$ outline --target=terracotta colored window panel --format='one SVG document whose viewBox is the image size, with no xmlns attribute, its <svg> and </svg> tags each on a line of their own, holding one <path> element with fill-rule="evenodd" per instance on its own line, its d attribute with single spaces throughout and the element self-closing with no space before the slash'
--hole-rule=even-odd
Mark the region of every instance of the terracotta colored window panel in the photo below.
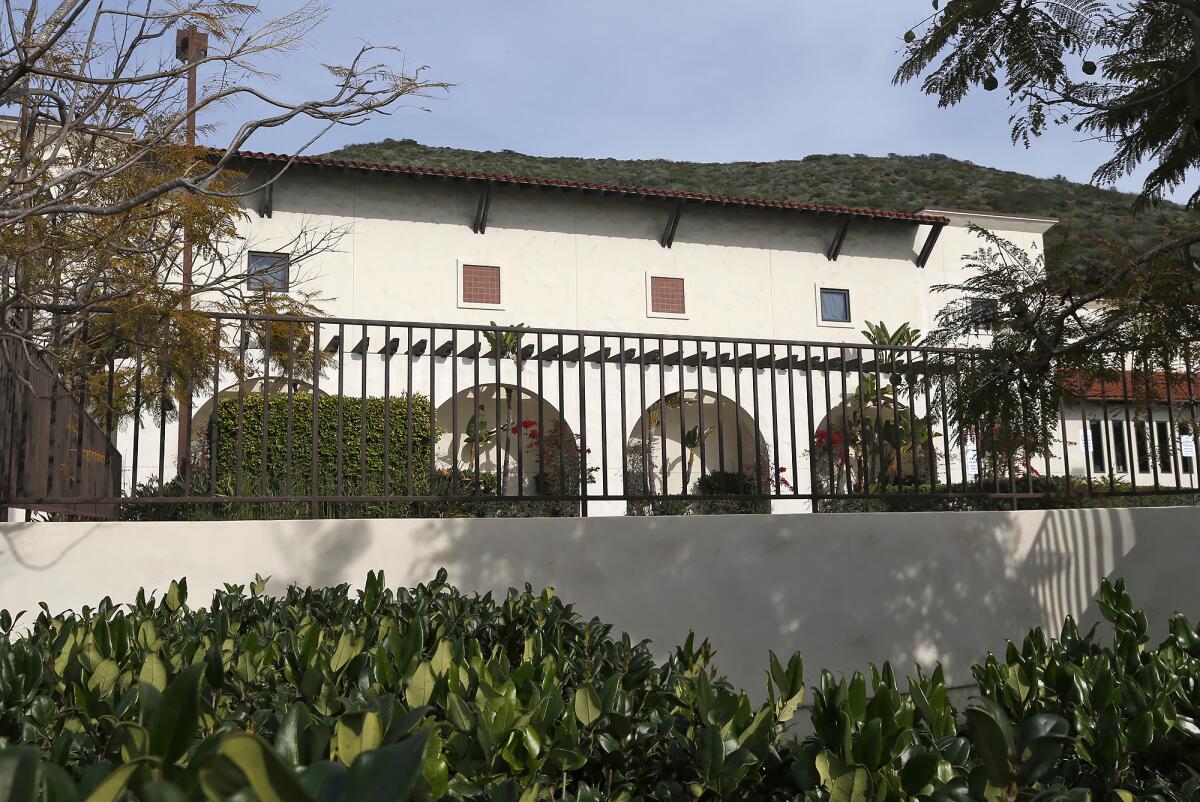
<svg viewBox="0 0 1200 802">
<path fill-rule="evenodd" d="M 500 273 L 500 268 L 491 266 L 464 265 L 462 269 L 462 302 L 467 303 L 497 305 L 501 304 Z"/>
<path fill-rule="evenodd" d="M 651 308 L 654 313 L 677 314 L 685 314 L 686 309 L 685 298 L 684 279 L 680 278 L 652 276 L 650 281 L 651 285 Z"/>
</svg>

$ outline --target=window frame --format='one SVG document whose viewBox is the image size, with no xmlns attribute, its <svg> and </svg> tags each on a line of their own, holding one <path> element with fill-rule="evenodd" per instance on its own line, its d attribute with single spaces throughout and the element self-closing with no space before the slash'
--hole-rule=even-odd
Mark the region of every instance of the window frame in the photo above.
<svg viewBox="0 0 1200 802">
<path fill-rule="evenodd" d="M 856 328 L 853 319 L 853 310 L 852 293 L 850 287 L 840 287 L 815 284 L 816 321 L 818 326 L 838 328 Z M 825 292 L 834 292 L 844 294 L 846 303 L 847 321 L 826 320 L 823 315 L 822 299 Z"/>
<path fill-rule="evenodd" d="M 1175 445 L 1172 441 L 1172 435 L 1169 421 L 1156 420 L 1153 427 L 1154 435 L 1154 452 L 1158 459 L 1159 476 L 1174 476 L 1174 469 Z"/>
<path fill-rule="evenodd" d="M 457 307 L 463 309 L 470 309 L 505 310 L 506 306 L 504 302 L 506 295 L 504 290 L 505 274 L 505 268 L 501 265 L 485 261 L 475 260 L 459 260 L 456 264 L 456 295 Z M 466 301 L 464 291 L 464 274 L 467 267 L 493 268 L 498 271 L 500 294 L 500 303 L 492 304 Z"/>
<path fill-rule="evenodd" d="M 690 316 L 688 310 L 691 308 L 688 301 L 688 284 L 687 277 L 681 273 L 665 271 L 645 271 L 645 299 L 646 317 L 651 318 L 687 320 Z M 653 304 L 653 291 L 652 287 L 654 278 L 676 279 L 683 282 L 684 306 L 684 313 L 678 313 L 655 311 Z"/>
<path fill-rule="evenodd" d="M 1104 440 L 1105 421 L 1098 419 L 1090 419 L 1088 423 L 1087 441 L 1090 447 L 1090 453 L 1091 465 L 1093 474 L 1101 475 L 1107 472 L 1106 454 Z"/>
<path fill-rule="evenodd" d="M 1150 474 L 1153 469 L 1153 456 L 1151 452 L 1151 444 L 1149 438 L 1149 428 L 1145 420 L 1135 420 L 1134 425 L 1134 435 L 1137 473 L 1142 474 Z"/>
<path fill-rule="evenodd" d="M 252 250 L 247 252 L 247 266 L 246 287 L 252 292 L 261 292 L 271 294 L 289 294 L 291 287 L 291 254 L 287 252 L 281 252 Z M 253 271 L 252 264 L 255 257 L 282 257 L 286 269 L 284 286 L 281 288 L 274 284 L 268 285 L 257 277 L 270 273 L 266 270 Z M 278 262 L 272 263 L 272 270 L 278 266 Z"/>
<path fill-rule="evenodd" d="M 1112 441 L 1112 447 L 1114 466 L 1115 471 L 1121 473 L 1130 473 L 1129 451 L 1127 447 L 1126 434 L 1123 420 L 1112 420 L 1110 424 Z"/>
</svg>

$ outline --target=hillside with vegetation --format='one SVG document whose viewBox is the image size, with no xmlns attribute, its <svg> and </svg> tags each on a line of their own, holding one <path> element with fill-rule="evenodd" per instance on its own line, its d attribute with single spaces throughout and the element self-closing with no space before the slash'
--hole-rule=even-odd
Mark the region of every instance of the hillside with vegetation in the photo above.
<svg viewBox="0 0 1200 802">
<path fill-rule="evenodd" d="M 422 145 L 414 141 L 388 139 L 381 142 L 348 146 L 331 153 L 331 157 L 363 161 L 671 189 L 904 211 L 940 207 L 1057 217 L 1064 223 L 1056 229 L 1058 237 L 1069 231 L 1095 234 L 1136 245 L 1157 238 L 1163 223 L 1192 213 L 1170 204 L 1138 214 L 1133 213 L 1134 194 L 1073 182 L 1062 177 L 1042 178 L 991 168 L 937 154 L 918 156 L 812 155 L 798 161 L 703 163 L 662 160 L 630 160 L 532 156 L 510 151 L 475 151 Z"/>
</svg>

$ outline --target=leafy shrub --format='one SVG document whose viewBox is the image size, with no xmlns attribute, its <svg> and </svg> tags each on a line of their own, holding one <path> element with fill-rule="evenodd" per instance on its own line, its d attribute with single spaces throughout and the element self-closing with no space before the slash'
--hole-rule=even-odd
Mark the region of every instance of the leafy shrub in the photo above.
<svg viewBox="0 0 1200 802">
<path fill-rule="evenodd" d="M 135 799 L 155 799 L 159 781 L 172 783 L 187 798 L 222 799 L 250 785 L 259 799 L 339 798 L 323 791 L 344 783 L 343 799 L 408 799 L 401 791 L 377 798 L 350 793 L 385 771 L 379 764 L 404 763 L 414 776 L 388 779 L 423 799 L 516 799 L 521 790 L 525 799 L 682 798 L 692 786 L 746 799 L 781 781 L 766 779 L 782 768 L 779 735 L 803 697 L 799 657 L 774 671 L 772 701 L 755 708 L 747 696 L 714 677 L 709 645 L 689 641 L 662 664 L 656 664 L 646 643 L 611 637 L 610 626 L 583 618 L 549 591 L 468 598 L 446 585 L 444 571 L 433 583 L 393 593 L 379 575 L 370 575 L 357 599 L 347 598 L 347 586 L 318 590 L 292 588 L 280 599 L 262 596 L 263 580 L 216 594 L 207 610 L 187 607 L 186 582 L 175 583 L 160 601 L 142 594 L 124 609 L 107 600 L 77 616 L 40 614 L 28 634 L 11 639 L 12 618 L 4 613 L 1 643 L 0 739 L 40 752 L 46 781 L 90 788 L 103 782 L 129 790 Z"/>
<path fill-rule="evenodd" d="M 162 494 L 173 498 L 187 495 L 246 496 L 309 495 L 312 491 L 312 458 L 313 405 L 311 393 L 293 393 L 290 404 L 286 393 L 274 393 L 267 402 L 265 462 L 263 449 L 264 405 L 262 396 L 256 393 L 219 400 L 206 439 L 195 444 L 190 463 L 191 491 L 185 494 L 187 481 L 180 475 L 160 486 L 157 478 L 140 484 L 131 495 L 135 498 Z M 430 491 L 431 428 L 428 399 L 421 395 L 343 399 L 341 406 L 335 396 L 317 396 L 317 491 L 325 496 L 427 495 Z M 217 520 L 309 517 L 309 503 L 138 504 L 136 500 L 122 507 L 125 520 Z M 319 517 L 405 517 L 413 513 L 411 504 L 396 502 L 344 502 L 319 502 Z M 411 421 L 411 459 L 410 463 L 409 417 Z M 215 482 L 210 459 L 215 461 Z"/>
<path fill-rule="evenodd" d="M 364 399 L 323 396 L 317 397 L 317 487 L 320 495 L 374 495 L 401 494 L 427 495 L 430 485 L 430 457 L 433 437 L 428 399 L 419 395 L 386 398 L 370 397 Z M 240 486 L 241 495 L 258 495 L 264 486 L 268 495 L 306 495 L 312 491 L 312 461 L 313 403 L 311 394 L 295 393 L 290 398 L 277 392 L 267 400 L 265 416 L 263 398 L 258 394 L 219 400 L 209 436 L 209 451 L 215 463 L 218 492 L 233 495 Z M 403 513 L 403 505 L 387 504 L 372 511 L 373 516 L 389 517 Z M 333 505 L 325 517 L 336 517 L 339 511 L 360 517 L 358 504 Z M 267 432 L 265 459 L 262 446 L 264 424 Z"/>
<path fill-rule="evenodd" d="M 798 654 L 785 663 L 769 655 L 766 702 L 756 705 L 717 675 L 708 643 L 688 640 L 658 664 L 647 647 L 581 616 L 549 591 L 511 591 L 502 599 L 463 595 L 446 584 L 444 571 L 430 584 L 392 592 L 375 573 L 353 599 L 345 586 L 316 590 L 291 587 L 282 599 L 263 596 L 264 579 L 216 593 L 208 609 L 189 609 L 184 580 L 157 600 L 141 592 L 133 604 L 120 608 L 108 599 L 79 613 L 52 616 L 44 609 L 23 635 L 8 612 L 0 613 L 0 748 L 0 799 L 24 800 L 427 800 L 800 800 L 813 802 L 1192 802 L 1200 797 L 1199 632 L 1181 615 L 1170 620 L 1170 636 L 1156 649 L 1147 647 L 1147 623 L 1120 582 L 1102 587 L 1098 606 L 1115 633 L 1110 645 L 1068 620 L 1057 640 L 1038 630 L 973 668 L 980 699 L 959 719 L 939 667 L 900 682 L 889 664 L 841 679 L 822 671 L 811 694 L 811 735 L 797 742 L 784 731 L 804 700 L 803 666 Z"/>
<path fill-rule="evenodd" d="M 982 487 L 978 482 L 941 484 L 934 495 L 930 485 L 872 486 L 870 493 L 877 494 L 870 498 L 820 500 L 817 504 L 819 512 L 984 511 L 1014 510 L 1014 500 L 999 494 L 1011 492 L 1012 486 L 1006 477 L 998 480 L 985 478 Z M 1176 506 L 1195 506 L 1200 498 L 1197 493 L 1149 493 L 1143 483 L 1136 494 L 1128 494 L 1132 487 L 1118 479 L 1109 490 L 1108 477 L 1094 477 L 1090 490 L 1086 479 L 1077 477 L 1051 477 L 1037 476 L 1030 482 L 1027 477 L 1017 477 L 1015 487 L 1017 493 L 1031 492 L 1049 495 L 1016 499 L 1016 509 L 1056 509 Z M 952 496 L 955 492 L 976 493 L 997 492 L 997 496 Z"/>
</svg>

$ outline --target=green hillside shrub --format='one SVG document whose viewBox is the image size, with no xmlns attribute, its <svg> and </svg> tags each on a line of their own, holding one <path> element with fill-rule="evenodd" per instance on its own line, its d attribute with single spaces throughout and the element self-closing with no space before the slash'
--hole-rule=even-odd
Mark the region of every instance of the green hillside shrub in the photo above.
<svg viewBox="0 0 1200 802">
<path fill-rule="evenodd" d="M 127 606 L 104 599 L 94 608 L 53 616 L 45 609 L 32 621 L 0 612 L 0 799 L 17 801 L 222 800 L 520 800 L 805 800 L 809 802 L 1184 802 L 1200 795 L 1199 632 L 1181 615 L 1170 620 L 1170 636 L 1156 648 L 1149 647 L 1146 616 L 1135 610 L 1122 583 L 1102 586 L 1098 607 L 1114 632 L 1110 643 L 1068 621 L 1056 640 L 1039 630 L 974 668 L 980 698 L 960 715 L 951 704 L 941 668 L 900 681 L 889 664 L 844 678 L 821 671 L 810 696 L 811 735 L 797 741 L 787 730 L 806 698 L 801 657 L 767 660 L 765 701 L 758 703 L 719 677 L 709 644 L 688 639 L 664 660 L 596 619 L 586 619 L 550 591 L 511 591 L 502 598 L 464 595 L 448 585 L 444 572 L 429 584 L 392 591 L 381 574 L 370 574 L 362 591 L 290 588 L 279 599 L 264 595 L 265 579 L 216 593 L 206 609 L 189 607 L 185 580 L 157 599 L 142 592 Z"/>
</svg>

